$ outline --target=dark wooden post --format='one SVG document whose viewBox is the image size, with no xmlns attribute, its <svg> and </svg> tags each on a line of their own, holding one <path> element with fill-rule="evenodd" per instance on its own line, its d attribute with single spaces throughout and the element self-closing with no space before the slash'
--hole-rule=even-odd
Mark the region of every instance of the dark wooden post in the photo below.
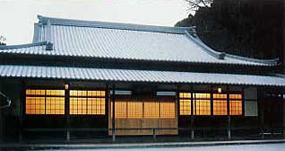
<svg viewBox="0 0 285 151">
<path fill-rule="evenodd" d="M 194 117 L 195 119 L 194 112 L 194 104 L 193 99 L 194 101 L 193 96 L 194 98 L 193 92 L 194 94 L 193 90 L 193 86 L 191 86 L 191 139 L 194 140 L 195 138 L 195 132 L 194 128 L 195 130 L 194 123 Z"/>
<path fill-rule="evenodd" d="M 112 139 L 114 143 L 115 141 L 115 127 L 116 129 L 115 124 L 115 85 L 113 85 L 112 90 L 112 101 L 113 105 L 112 108 Z"/>
<path fill-rule="evenodd" d="M 262 98 L 261 93 L 262 89 L 261 88 L 257 90 L 258 92 L 257 91 L 258 95 L 258 106 L 259 110 L 260 122 L 260 128 L 261 138 L 264 139 L 264 113 L 263 100 L 263 96 Z"/>
<path fill-rule="evenodd" d="M 20 102 L 20 109 L 19 124 L 19 142 L 22 143 L 23 141 L 23 115 L 25 111 L 24 108 L 25 99 L 26 95 L 25 91 L 26 91 L 25 83 L 22 80 L 21 83 L 21 92 L 20 97 L 21 95 Z"/>
<path fill-rule="evenodd" d="M 285 138 L 285 94 L 282 94 L 283 101 L 282 99 L 283 103 L 283 116 L 282 114 L 283 118 L 283 138 Z"/>
<path fill-rule="evenodd" d="M 230 108 L 230 97 L 229 86 L 227 86 L 227 122 L 228 122 L 227 126 L 228 124 L 227 129 L 227 136 L 230 141 L 231 137 L 231 123 Z"/>
<path fill-rule="evenodd" d="M 65 87 L 64 85 L 65 91 L 65 107 L 66 123 L 66 141 L 70 141 L 70 125 L 71 127 L 70 122 L 70 99 L 69 100 L 70 96 L 70 92 L 69 94 L 70 90 L 69 89 L 70 85 L 69 83 L 65 83 Z"/>
<path fill-rule="evenodd" d="M 180 109 L 180 103 L 179 92 L 180 86 L 177 86 L 176 93 L 176 113 L 177 121 L 178 125 L 177 123 L 177 130 L 179 134 L 179 123 Z"/>
<path fill-rule="evenodd" d="M 0 151 L 2 150 L 3 139 L 2 128 L 2 123 L 3 125 L 2 118 L 2 113 L 1 115 L 2 111 L 0 107 Z"/>
<path fill-rule="evenodd" d="M 110 112 L 111 114 L 109 106 L 110 104 L 109 100 L 110 96 L 109 84 L 107 82 L 105 89 L 105 119 L 107 120 L 106 124 L 107 130 L 108 128 L 107 135 L 109 134 L 109 122 Z"/>
</svg>

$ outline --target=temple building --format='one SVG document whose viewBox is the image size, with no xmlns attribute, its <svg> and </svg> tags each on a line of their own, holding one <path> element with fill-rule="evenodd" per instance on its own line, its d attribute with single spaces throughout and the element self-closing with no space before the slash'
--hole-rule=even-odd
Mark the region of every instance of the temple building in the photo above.
<svg viewBox="0 0 285 151">
<path fill-rule="evenodd" d="M 103 22 L 62 19 L 38 16 L 38 23 L 34 23 L 34 31 L 33 42 L 29 44 L 0 46 L 0 91 L 11 99 L 12 103 L 10 107 L 2 110 L 2 134 L 6 140 L 25 140 L 32 139 L 37 140 L 51 135 L 55 139 L 62 137 L 71 140 L 77 138 L 94 138 L 98 137 L 115 141 L 117 137 L 151 136 L 158 137 L 185 137 L 193 139 L 219 136 L 227 139 L 270 136 L 285 137 L 285 119 L 284 112 L 285 76 L 277 72 L 282 68 L 278 59 L 265 60 L 241 57 L 214 50 L 207 46 L 200 40 L 193 27 L 165 27 Z"/>
</svg>

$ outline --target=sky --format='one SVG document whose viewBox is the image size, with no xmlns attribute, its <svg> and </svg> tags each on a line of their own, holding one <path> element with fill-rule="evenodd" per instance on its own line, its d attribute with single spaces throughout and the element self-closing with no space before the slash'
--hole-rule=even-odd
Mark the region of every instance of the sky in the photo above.
<svg viewBox="0 0 285 151">
<path fill-rule="evenodd" d="M 43 16 L 63 18 L 84 20 L 129 23 L 149 25 L 170 26 L 174 26 L 175 23 L 187 17 L 189 13 L 187 3 L 183 0 L 0 0 L 0 35 L 3 35 L 6 39 L 7 45 L 21 44 L 26 43 L 32 43 L 33 29 L 34 23 L 38 21 L 37 16 L 38 14 Z"/>
</svg>

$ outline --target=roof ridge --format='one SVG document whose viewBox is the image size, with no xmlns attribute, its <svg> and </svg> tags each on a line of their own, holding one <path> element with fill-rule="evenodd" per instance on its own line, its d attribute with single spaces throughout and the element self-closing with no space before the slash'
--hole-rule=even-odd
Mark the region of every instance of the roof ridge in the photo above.
<svg viewBox="0 0 285 151">
<path fill-rule="evenodd" d="M 27 48 L 37 46 L 41 46 L 46 45 L 49 43 L 46 41 L 43 41 L 39 42 L 25 44 L 11 45 L 0 45 L 0 50 L 15 49 L 23 48 Z"/>
<path fill-rule="evenodd" d="M 52 24 L 50 25 L 61 25 L 70 26 L 87 27 L 102 28 L 117 29 L 126 30 L 145 31 L 155 32 L 172 33 L 185 34 L 184 31 L 187 30 L 191 30 L 194 28 L 190 27 L 173 27 L 165 26 L 147 25 L 143 25 L 128 23 L 118 23 L 112 22 L 94 21 L 80 20 L 72 19 L 56 18 L 50 17 L 46 17 L 39 15 L 38 14 L 39 23 L 46 25 L 48 21 Z"/>
</svg>

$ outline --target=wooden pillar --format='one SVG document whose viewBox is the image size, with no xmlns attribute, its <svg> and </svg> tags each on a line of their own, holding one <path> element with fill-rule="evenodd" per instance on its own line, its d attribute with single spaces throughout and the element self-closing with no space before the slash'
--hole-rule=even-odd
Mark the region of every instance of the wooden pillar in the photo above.
<svg viewBox="0 0 285 151">
<path fill-rule="evenodd" d="M 230 93 L 229 86 L 227 86 L 227 123 L 228 121 L 227 128 L 227 136 L 230 141 L 231 138 L 231 123 L 230 108 Z"/>
<path fill-rule="evenodd" d="M 112 141 L 115 142 L 115 127 L 116 129 L 115 124 L 115 85 L 113 85 L 112 90 L 112 104 L 113 102 L 112 110 Z"/>
<path fill-rule="evenodd" d="M 282 94 L 283 101 L 282 99 L 283 103 L 283 116 L 282 114 L 283 118 L 283 138 L 285 138 L 285 94 Z"/>
<path fill-rule="evenodd" d="M 2 150 L 3 139 L 2 126 L 3 122 L 2 121 L 2 113 L 1 115 L 2 111 L 0 107 L 0 151 Z"/>
<path fill-rule="evenodd" d="M 109 106 L 110 104 L 109 100 L 110 96 L 109 84 L 107 82 L 105 89 L 105 118 L 107 122 L 106 121 L 106 126 L 108 130 L 107 132 L 107 136 L 109 133 L 109 122 L 110 112 L 111 114 Z"/>
<path fill-rule="evenodd" d="M 177 128 L 178 130 L 177 130 L 179 134 L 179 124 L 180 109 L 180 97 L 179 96 L 180 86 L 177 86 L 176 93 L 176 112 L 177 124 Z"/>
<path fill-rule="evenodd" d="M 20 102 L 19 106 L 20 104 L 20 108 L 19 112 L 20 110 L 19 123 L 19 142 L 22 143 L 23 141 L 23 115 L 25 112 L 24 104 L 26 97 L 25 89 L 26 90 L 25 84 L 22 80 L 21 83 L 21 93 L 20 91 L 21 95 Z"/>
<path fill-rule="evenodd" d="M 263 99 L 261 95 L 262 91 L 261 93 L 262 89 L 261 88 L 257 90 L 258 92 L 257 91 L 258 95 L 258 106 L 259 110 L 260 124 L 260 130 L 261 138 L 264 139 L 264 110 L 263 103 Z"/>
<path fill-rule="evenodd" d="M 69 102 L 70 98 L 69 100 L 70 96 L 69 85 L 70 85 L 69 83 L 65 83 L 65 107 L 66 123 L 66 141 L 70 141 L 70 126 L 71 128 L 70 121 L 70 111 L 69 113 L 70 109 L 70 100 Z"/>
<path fill-rule="evenodd" d="M 193 91 L 193 86 L 191 86 L 191 139 L 194 140 L 195 138 L 195 132 L 194 119 L 195 121 L 194 117 L 195 119 L 194 112 L 195 114 L 194 109 L 194 104 L 193 99 L 194 101 L 193 96 L 194 98 Z"/>
</svg>

